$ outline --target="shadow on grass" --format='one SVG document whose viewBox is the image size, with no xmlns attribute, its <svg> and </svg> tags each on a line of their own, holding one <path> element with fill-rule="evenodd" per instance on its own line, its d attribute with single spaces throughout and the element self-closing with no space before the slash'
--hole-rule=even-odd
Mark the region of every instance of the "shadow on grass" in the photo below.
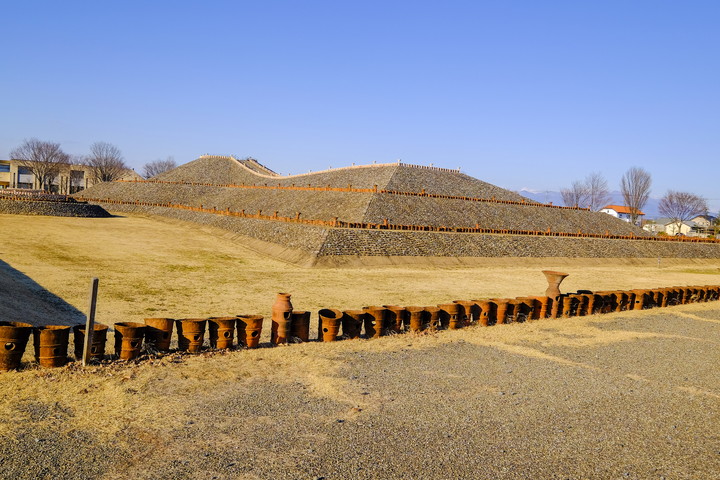
<svg viewBox="0 0 720 480">
<path fill-rule="evenodd" d="M 0 319 L 4 321 L 16 321 L 28 323 L 35 325 L 72 325 L 85 322 L 85 314 L 56 295 L 46 289 L 29 277 L 0 259 Z"/>
</svg>

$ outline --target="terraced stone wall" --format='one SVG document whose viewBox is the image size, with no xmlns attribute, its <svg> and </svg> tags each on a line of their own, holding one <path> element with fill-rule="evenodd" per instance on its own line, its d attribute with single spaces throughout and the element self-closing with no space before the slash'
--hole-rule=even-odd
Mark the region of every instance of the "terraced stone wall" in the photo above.
<svg viewBox="0 0 720 480">
<path fill-rule="evenodd" d="M 0 198 L 0 214 L 34 215 L 60 216 L 69 217 L 95 217 L 99 218 L 112 216 L 108 212 L 99 205 L 95 205 L 82 203 L 60 202 L 32 201 L 27 201 L 4 199 Z"/>
</svg>

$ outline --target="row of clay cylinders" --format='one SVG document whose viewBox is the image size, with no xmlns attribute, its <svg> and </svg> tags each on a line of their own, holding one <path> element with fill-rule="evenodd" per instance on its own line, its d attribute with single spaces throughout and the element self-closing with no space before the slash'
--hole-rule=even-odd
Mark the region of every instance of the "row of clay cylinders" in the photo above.
<svg viewBox="0 0 720 480">
<path fill-rule="evenodd" d="M 145 323 L 147 327 L 145 334 L 147 346 L 154 351 L 169 352 L 174 326 L 177 330 L 178 350 L 193 353 L 199 353 L 204 345 L 206 329 L 209 334 L 209 344 L 211 348 L 222 349 L 228 349 L 234 347 L 235 333 L 237 329 L 237 345 L 255 349 L 259 344 L 264 318 L 259 315 L 238 315 L 222 317 L 176 319 L 166 318 L 146 318 Z"/>
</svg>

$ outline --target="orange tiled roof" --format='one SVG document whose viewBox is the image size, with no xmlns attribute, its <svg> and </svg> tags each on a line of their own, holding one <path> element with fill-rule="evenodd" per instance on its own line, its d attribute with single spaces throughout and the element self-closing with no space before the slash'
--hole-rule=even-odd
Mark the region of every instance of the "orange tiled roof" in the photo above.
<svg viewBox="0 0 720 480">
<path fill-rule="evenodd" d="M 631 214 L 631 212 L 630 208 L 626 206 L 612 205 L 608 205 L 602 208 L 603 209 L 610 209 L 614 210 L 618 213 Z M 644 213 L 638 210 L 637 214 L 640 215 L 645 215 Z"/>
</svg>

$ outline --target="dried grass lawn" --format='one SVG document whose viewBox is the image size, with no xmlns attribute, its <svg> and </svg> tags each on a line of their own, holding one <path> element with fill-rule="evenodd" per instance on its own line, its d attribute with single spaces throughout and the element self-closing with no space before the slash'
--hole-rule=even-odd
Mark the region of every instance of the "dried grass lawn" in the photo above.
<svg viewBox="0 0 720 480">
<path fill-rule="evenodd" d="M 697 304 L 661 309 L 419 335 L 404 335 L 370 341 L 352 341 L 148 359 L 136 364 L 41 370 L 34 367 L 0 376 L 0 464 L 6 478 L 418 478 L 719 478 L 720 464 L 720 305 Z M 140 321 L 147 316 L 193 317 L 239 313 L 269 314 L 276 291 L 292 292 L 295 309 L 356 308 L 371 304 L 431 305 L 456 299 L 539 294 L 547 287 L 540 269 L 565 269 L 571 274 L 562 285 L 564 291 L 720 283 L 720 261 L 629 265 L 548 261 L 490 263 L 482 267 L 402 267 L 303 269 L 248 251 L 237 238 L 175 222 L 138 216 L 86 219 L 0 215 L 0 305 L 3 317 L 12 318 L 11 306 L 38 323 L 73 323 L 72 307 L 85 311 L 90 277 L 100 277 L 98 322 Z M 32 316 L 33 311 L 52 312 L 53 298 L 39 298 L 36 310 L 32 302 L 36 292 L 44 289 L 71 305 L 59 315 Z"/>
</svg>

